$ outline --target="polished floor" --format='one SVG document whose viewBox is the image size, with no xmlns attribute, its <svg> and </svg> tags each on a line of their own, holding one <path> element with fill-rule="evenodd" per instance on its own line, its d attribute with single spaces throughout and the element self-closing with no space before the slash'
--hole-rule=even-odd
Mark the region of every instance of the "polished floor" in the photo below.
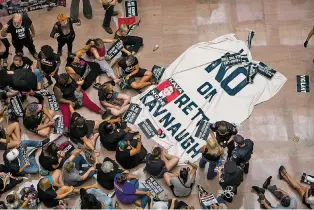
<svg viewBox="0 0 314 210">
<path fill-rule="evenodd" d="M 312 100 L 314 100 L 313 90 L 308 94 L 296 92 L 296 74 L 310 75 L 310 88 L 313 88 L 313 73 L 314 37 L 309 43 L 308 48 L 304 48 L 303 44 L 309 32 L 314 26 L 314 0 L 138 0 L 139 6 L 139 14 L 142 20 L 140 25 L 133 33 L 144 37 L 144 47 L 138 54 L 141 67 L 150 68 L 155 64 L 166 67 L 190 46 L 198 42 L 208 41 L 229 33 L 234 33 L 241 40 L 247 40 L 248 29 L 256 31 L 251 50 L 254 60 L 262 61 L 286 76 L 288 80 L 279 93 L 270 100 L 255 107 L 251 117 L 242 124 L 239 130 L 244 137 L 252 139 L 255 143 L 255 149 L 252 157 L 250 171 L 243 182 L 233 203 L 227 206 L 234 209 L 245 208 L 259 208 L 256 194 L 251 192 L 251 185 L 261 185 L 269 175 L 273 175 L 273 183 L 298 199 L 298 208 L 306 208 L 301 203 L 299 195 L 285 183 L 277 178 L 279 165 L 284 165 L 294 178 L 299 180 L 302 172 L 314 173 L 313 165 L 314 133 L 314 106 Z M 83 24 L 79 27 L 75 27 L 76 37 L 74 49 L 82 48 L 88 38 L 103 37 L 110 37 L 101 26 L 104 12 L 98 0 L 91 0 L 93 8 L 93 20 L 85 20 L 81 10 L 80 15 Z M 56 48 L 56 41 L 50 38 L 49 34 L 58 13 L 63 12 L 69 13 L 69 4 L 67 8 L 56 8 L 50 12 L 43 10 L 29 13 L 36 30 L 35 42 L 38 50 L 43 44 L 50 44 Z M 218 180 L 207 181 L 204 176 L 204 171 L 198 170 L 196 183 L 202 185 L 210 192 L 217 194 L 219 189 Z M 185 199 L 190 205 L 200 208 L 196 195 L 197 191 L 194 189 L 191 196 Z M 80 112 L 90 119 L 101 119 L 83 108 Z M 107 151 L 98 145 L 103 156 L 115 156 L 112 152 Z M 71 208 L 78 207 L 77 199 L 68 199 Z M 88 90 L 89 96 L 93 99 L 97 100 L 96 90 Z M 267 197 L 275 206 L 278 201 L 271 195 L 267 193 Z M 143 140 L 149 150 L 153 143 L 149 140 Z M 156 52 L 151 51 L 156 44 L 160 46 Z M 293 137 L 299 137 L 298 143 L 293 141 Z M 143 167 L 139 167 L 139 174 L 145 176 L 141 171 Z M 164 181 L 160 180 L 160 182 L 167 191 Z M 122 12 L 122 8 L 119 4 L 117 11 Z M 28 132 L 25 132 L 31 138 L 36 138 Z M 114 21 L 111 28 L 116 29 Z M 9 18 L 2 18 L 1 22 L 5 21 Z M 134 208 L 134 206 L 127 206 L 124 208 Z M 63 55 L 63 67 L 65 58 Z M 135 95 L 135 91 L 129 93 Z"/>
</svg>

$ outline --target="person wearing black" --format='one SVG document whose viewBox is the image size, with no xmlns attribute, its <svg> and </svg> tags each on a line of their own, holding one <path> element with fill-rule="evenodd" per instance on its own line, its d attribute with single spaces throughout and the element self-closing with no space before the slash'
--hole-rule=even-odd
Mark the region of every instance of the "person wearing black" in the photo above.
<svg viewBox="0 0 314 210">
<path fill-rule="evenodd" d="M 19 184 L 23 182 L 23 178 L 18 178 L 12 175 L 8 170 L 2 163 L 0 166 L 0 195 L 12 189 Z"/>
<path fill-rule="evenodd" d="M 13 16 L 3 28 L 1 32 L 1 37 L 6 37 L 8 33 L 10 33 L 12 37 L 12 43 L 15 49 L 15 54 L 19 53 L 23 54 L 23 47 L 25 46 L 33 56 L 36 60 L 38 55 L 34 44 L 33 39 L 35 36 L 35 30 L 31 20 L 27 15 L 18 14 L 14 14 Z"/>
<path fill-rule="evenodd" d="M 233 137 L 235 144 L 236 142 L 238 146 L 236 147 L 232 153 L 230 160 L 234 161 L 236 164 L 242 168 L 245 174 L 247 174 L 249 170 L 249 160 L 251 159 L 251 155 L 253 154 L 254 143 L 253 141 L 249 139 L 245 139 L 240 135 L 235 135 L 234 138 Z"/>
<path fill-rule="evenodd" d="M 0 67 L 3 68 L 7 68 L 8 66 L 7 59 L 8 61 L 9 52 L 11 44 L 9 42 L 7 38 L 0 38 Z M 0 22 L 0 30 L 2 30 L 3 26 Z"/>
<path fill-rule="evenodd" d="M 114 8 L 117 2 L 116 0 L 101 0 L 103 5 L 104 11 L 105 9 L 105 14 L 102 27 L 104 28 L 107 33 L 112 34 L 113 34 L 113 32 L 110 26 L 111 21 L 112 17 L 113 16 L 117 16 L 118 14 L 118 12 L 114 11 Z"/>
<path fill-rule="evenodd" d="M 138 22 L 128 27 L 127 25 L 121 24 L 119 28 L 116 32 L 114 38 L 115 39 L 120 39 L 123 43 L 125 49 L 126 49 L 133 54 L 132 55 L 136 54 L 143 45 L 143 38 L 136 36 L 134 36 L 128 35 L 129 29 L 129 27 L 135 27 L 139 25 L 140 21 L 138 21 Z M 126 54 L 122 52 L 123 57 L 124 56 L 128 56 Z"/>
<path fill-rule="evenodd" d="M 141 139 L 141 135 L 137 133 L 131 134 L 130 133 L 126 135 L 125 136 L 123 140 L 118 142 L 118 146 L 116 150 L 116 156 L 115 156 L 118 163 L 125 169 L 130 169 L 134 168 L 140 164 L 145 162 L 145 158 L 147 154 L 147 151 L 142 144 Z"/>
<path fill-rule="evenodd" d="M 57 145 L 53 142 L 47 146 L 45 145 L 42 149 L 41 153 L 39 157 L 39 162 L 42 167 L 46 170 L 50 171 L 54 171 L 56 169 L 62 168 L 62 167 L 67 158 L 61 150 L 59 153 Z"/>
<path fill-rule="evenodd" d="M 67 73 L 71 76 L 72 79 L 76 81 L 80 80 L 80 79 L 84 81 L 82 85 L 82 90 L 87 90 L 95 81 L 97 77 L 103 73 L 101 69 L 99 64 L 95 62 L 86 61 L 82 58 L 81 58 L 86 52 L 90 50 L 90 46 L 94 43 L 92 41 L 91 44 L 87 45 L 83 48 L 79 50 L 74 53 L 72 53 L 68 56 L 66 66 L 65 68 Z"/>
<path fill-rule="evenodd" d="M 68 50 L 68 55 L 72 53 L 72 50 L 73 42 L 75 38 L 75 32 L 73 26 L 73 22 L 72 18 L 68 18 L 66 15 L 61 13 L 62 14 L 59 14 L 57 18 L 58 20 L 54 25 L 52 30 L 49 36 L 57 40 L 58 44 L 58 48 L 57 53 L 60 57 L 62 54 L 62 49 L 65 44 L 67 44 Z"/>
<path fill-rule="evenodd" d="M 45 78 L 46 78 L 48 82 L 48 86 L 49 86 L 53 83 L 51 79 L 51 77 L 54 77 L 56 79 L 58 76 L 58 72 L 61 61 L 59 55 L 55 54 L 51 46 L 47 45 L 45 45 L 41 47 L 41 50 L 38 56 L 38 65 L 39 69 L 42 73 Z"/>
<path fill-rule="evenodd" d="M 108 150 L 111 151 L 115 151 L 117 147 L 119 141 L 124 138 L 124 136 L 131 130 L 127 127 L 126 123 L 122 122 L 120 118 L 115 118 L 117 119 L 113 119 L 106 121 L 101 122 L 99 126 L 99 131 L 101 144 Z"/>
<path fill-rule="evenodd" d="M 228 157 L 230 157 L 232 152 L 234 149 L 235 148 L 233 140 L 233 136 L 237 134 L 238 132 L 235 126 L 228 122 L 224 121 L 218 121 L 215 123 L 210 125 L 211 131 L 211 135 L 215 140 L 216 138 L 218 142 L 223 148 L 227 147 L 228 149 Z M 216 133 L 216 137 L 215 135 Z"/>
<path fill-rule="evenodd" d="M 239 187 L 243 180 L 243 173 L 242 169 L 234 162 L 229 160 L 225 163 L 223 168 L 218 167 L 218 176 L 219 184 L 222 188 L 224 190 L 224 194 L 223 194 L 219 197 L 230 203 L 232 202 L 233 198 L 233 194 L 236 195 L 237 193 L 237 188 Z"/>
</svg>

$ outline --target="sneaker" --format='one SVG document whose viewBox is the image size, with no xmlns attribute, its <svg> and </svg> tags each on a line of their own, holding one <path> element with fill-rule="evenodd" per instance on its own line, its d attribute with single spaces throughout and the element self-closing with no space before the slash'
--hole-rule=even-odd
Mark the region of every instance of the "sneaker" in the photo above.
<svg viewBox="0 0 314 210">
<path fill-rule="evenodd" d="M 103 26 L 103 27 L 107 33 L 112 34 L 113 34 L 113 32 L 111 28 L 109 27 Z"/>
<path fill-rule="evenodd" d="M 47 138 L 45 139 L 40 143 L 42 143 L 42 147 L 43 146 L 51 141 L 49 140 L 51 139 Z"/>
<path fill-rule="evenodd" d="M 102 119 L 104 120 L 109 116 L 111 115 L 111 111 L 109 110 L 105 110 L 105 111 L 102 115 Z"/>
<path fill-rule="evenodd" d="M 263 186 L 264 189 L 268 189 L 267 188 L 270 184 L 272 177 L 273 176 L 269 176 L 264 183 Z"/>
<path fill-rule="evenodd" d="M 264 189 L 257 186 L 252 186 L 252 189 L 258 194 L 264 194 L 265 192 L 265 190 Z"/>
</svg>

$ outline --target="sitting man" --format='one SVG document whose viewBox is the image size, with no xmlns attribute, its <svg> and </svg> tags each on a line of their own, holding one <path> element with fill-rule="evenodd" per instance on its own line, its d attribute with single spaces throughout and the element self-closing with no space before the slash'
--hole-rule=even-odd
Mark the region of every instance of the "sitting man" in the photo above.
<svg viewBox="0 0 314 210">
<path fill-rule="evenodd" d="M 252 189 L 256 191 L 259 196 L 258 202 L 259 201 L 263 208 L 268 209 L 274 209 L 272 208 L 279 209 L 297 209 L 297 202 L 295 198 L 288 195 L 286 192 L 274 185 L 268 186 L 270 185 L 270 181 L 272 177 L 273 176 L 271 176 L 267 178 L 263 185 L 263 188 L 259 188 L 258 186 L 252 186 Z M 265 197 L 264 192 L 265 194 L 265 189 L 267 189 L 281 202 L 276 207 L 272 207 L 272 206 L 268 200 Z"/>
<path fill-rule="evenodd" d="M 83 150 L 79 149 L 76 149 L 76 150 L 72 152 L 72 154 L 69 159 L 65 162 L 62 168 L 62 173 L 64 181 L 67 185 L 72 186 L 79 186 L 81 185 L 91 178 L 92 178 L 96 171 L 94 167 L 86 166 L 87 165 L 88 165 L 86 161 L 82 155 L 79 153 Z M 84 171 L 81 174 L 80 171 Z"/>
<path fill-rule="evenodd" d="M 134 56 L 130 55 L 124 59 L 121 59 L 116 66 L 116 72 L 119 78 L 123 77 L 128 86 L 129 86 L 134 89 L 141 89 L 150 85 L 155 84 L 155 81 L 152 80 L 152 72 L 146 69 L 140 68 L 138 59 Z M 121 81 L 120 85 L 122 89 L 125 87 L 125 83 L 124 85 Z M 138 77 L 140 78 L 139 82 L 134 79 L 136 78 Z M 122 70 L 122 75 L 120 72 L 120 67 Z"/>
<path fill-rule="evenodd" d="M 159 147 L 154 147 L 151 153 L 148 153 L 147 157 L 146 158 L 146 165 L 145 170 L 150 174 L 157 178 L 161 178 L 163 177 L 165 172 L 171 171 L 177 165 L 180 159 L 176 156 L 170 155 L 165 152 Z"/>
<path fill-rule="evenodd" d="M 0 142 L 0 150 L 5 150 L 15 148 L 19 146 L 21 142 L 21 132 L 20 127 L 18 122 L 15 122 L 8 125 L 4 128 L 1 127 L 0 132 L 0 137 L 1 135 Z"/>
<path fill-rule="evenodd" d="M 128 109 L 131 98 L 130 96 L 125 94 L 116 92 L 113 89 L 114 84 L 115 86 L 115 81 L 108 81 L 110 82 L 106 82 L 99 87 L 98 94 L 99 100 L 102 106 L 106 109 L 110 110 L 111 114 L 114 116 L 119 116 L 121 115 Z"/>
</svg>

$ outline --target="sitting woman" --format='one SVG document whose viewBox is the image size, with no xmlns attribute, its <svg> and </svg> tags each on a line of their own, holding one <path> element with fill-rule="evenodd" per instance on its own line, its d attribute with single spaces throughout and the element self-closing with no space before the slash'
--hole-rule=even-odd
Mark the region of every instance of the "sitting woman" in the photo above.
<svg viewBox="0 0 314 210">
<path fill-rule="evenodd" d="M 124 138 L 125 135 L 130 132 L 130 128 L 127 127 L 126 123 L 122 122 L 121 123 L 121 118 L 115 118 L 117 119 L 112 119 L 107 121 L 103 121 L 99 126 L 99 131 L 101 144 L 108 150 L 111 151 L 115 151 L 117 147 L 119 141 Z"/>
<path fill-rule="evenodd" d="M 68 129 L 70 124 L 71 115 L 70 110 L 70 106 L 71 104 L 74 109 L 77 109 L 83 106 L 87 107 L 90 110 L 97 113 L 101 114 L 104 119 L 106 116 L 104 111 L 89 99 L 88 95 L 83 91 L 81 90 L 81 86 L 83 83 L 83 81 L 79 81 L 75 82 L 70 76 L 70 75 L 66 73 L 63 73 L 59 75 L 57 82 L 54 87 L 53 89 L 56 96 L 57 101 L 59 102 L 59 106 L 63 116 L 64 125 L 65 129 Z"/>
<path fill-rule="evenodd" d="M 114 189 L 114 179 L 116 174 L 120 173 L 125 170 L 120 169 L 118 165 L 115 161 L 108 157 L 106 157 L 103 161 L 103 163 L 102 164 L 98 162 L 98 158 L 96 163 L 97 175 L 97 183 L 107 190 L 111 190 Z"/>
<path fill-rule="evenodd" d="M 53 142 L 52 142 L 47 146 L 43 147 L 41 153 L 39 157 L 39 162 L 42 167 L 46 170 L 51 171 L 53 171 L 62 167 L 64 163 L 67 159 L 64 153 L 60 151 L 58 151 L 58 149 L 57 145 Z"/>
<path fill-rule="evenodd" d="M 115 207 L 115 208 L 112 207 L 112 198 L 109 197 L 99 189 L 90 189 L 86 190 L 82 188 L 80 191 L 81 207 L 81 209 L 116 209 L 120 209 L 120 208 L 117 201 L 116 200 Z"/>
<path fill-rule="evenodd" d="M 51 176 L 48 176 L 39 180 L 37 187 L 38 195 L 39 199 L 43 202 L 46 207 L 51 208 L 58 206 L 61 199 L 63 199 L 67 197 L 71 194 L 77 194 L 81 191 L 80 190 L 79 188 L 75 188 L 72 186 L 64 186 L 62 179 L 62 174 L 60 170 L 55 170 L 52 174 Z M 97 186 L 91 185 L 93 186 L 89 186 L 83 187 L 86 189 L 93 188 L 97 188 Z"/>
<path fill-rule="evenodd" d="M 19 184 L 23 182 L 23 178 L 19 178 L 12 176 L 10 172 L 9 173 L 5 166 L 1 164 L 0 167 L 0 195 L 12 189 Z"/>
<path fill-rule="evenodd" d="M 298 182 L 296 181 L 289 175 L 284 166 L 280 166 L 279 171 L 279 178 L 284 180 L 285 181 L 293 188 L 298 192 L 302 199 L 302 203 L 310 209 L 314 209 L 314 187 L 306 187 L 302 185 Z"/>
<path fill-rule="evenodd" d="M 196 175 L 196 171 L 198 167 L 198 166 L 188 161 L 184 162 L 192 167 L 192 170 L 188 167 L 180 170 L 180 174 L 174 174 L 167 172 L 164 174 L 164 178 L 167 184 L 173 192 L 174 196 L 179 197 L 185 197 L 189 196 L 192 190 L 194 183 Z"/>
<path fill-rule="evenodd" d="M 149 204 L 149 209 L 167 209 L 171 210 L 180 209 L 194 209 L 194 207 L 190 206 L 183 201 L 179 201 L 175 198 L 173 198 L 169 200 L 161 200 L 154 198 L 151 195 L 151 202 Z"/>
<path fill-rule="evenodd" d="M 123 171 L 125 172 L 120 173 L 115 176 L 114 183 L 114 189 L 116 194 L 117 200 L 124 204 L 129 204 L 136 203 L 134 204 L 143 209 L 144 209 L 148 203 L 150 203 L 150 195 L 149 189 L 145 188 L 139 188 L 139 182 L 136 176 L 132 175 L 127 171 Z"/>
<path fill-rule="evenodd" d="M 118 146 L 116 149 L 116 159 L 119 164 L 125 169 L 130 169 L 134 168 L 140 164 L 145 162 L 145 158 L 147 154 L 147 151 L 142 144 L 141 139 L 141 135 L 128 133 L 124 138 L 123 140 L 118 142 Z"/>
<path fill-rule="evenodd" d="M 94 43 L 95 42 L 91 42 L 90 44 L 79 50 L 74 54 L 72 53 L 68 55 L 66 66 L 65 68 L 67 73 L 71 76 L 72 79 L 76 81 L 83 80 L 82 89 L 86 90 L 91 86 L 93 82 L 95 82 L 96 78 L 103 73 L 101 69 L 99 64 L 95 62 L 86 61 L 82 58 L 81 58 L 86 52 L 90 50 L 90 48 Z"/>
<path fill-rule="evenodd" d="M 55 123 L 53 118 L 55 113 L 51 110 L 46 109 L 48 108 L 43 107 L 43 105 L 38 103 L 31 103 L 25 108 L 25 112 L 23 120 L 23 125 L 29 130 L 41 136 L 48 137 L 49 137 L 51 131 Z"/>
<path fill-rule="evenodd" d="M 104 108 L 109 109 L 112 115 L 115 116 L 119 116 L 121 115 L 128 109 L 131 98 L 130 96 L 125 94 L 116 92 L 113 89 L 114 84 L 115 86 L 115 81 L 110 81 L 101 85 L 98 91 L 98 94 L 99 100 L 101 104 Z"/>
<path fill-rule="evenodd" d="M 79 186 L 86 182 L 88 180 L 93 177 L 93 176 L 96 172 L 94 167 L 90 167 L 87 163 L 83 156 L 79 153 L 83 150 L 79 149 L 76 149 L 71 155 L 69 159 L 65 162 L 63 167 L 62 168 L 62 173 L 64 181 L 67 185 L 72 186 Z"/>
<path fill-rule="evenodd" d="M 148 154 L 146 158 L 146 165 L 145 169 L 148 173 L 157 178 L 161 178 L 163 177 L 165 172 L 171 171 L 177 165 L 180 159 L 176 156 L 170 155 L 165 152 L 159 147 L 154 147 L 151 153 Z"/>
<path fill-rule="evenodd" d="M 5 128 L 1 127 L 0 128 L 0 150 L 5 150 L 15 148 L 19 146 L 21 142 L 21 133 L 20 126 L 18 122 L 14 122 L 6 126 Z"/>
<path fill-rule="evenodd" d="M 130 55 L 124 59 L 121 59 L 116 66 L 116 72 L 119 78 L 123 77 L 125 81 L 128 85 L 134 89 L 141 89 L 150 85 L 155 84 L 155 81 L 152 80 L 152 72 L 146 69 L 140 68 L 138 59 L 134 56 Z M 137 76 L 141 80 L 137 81 L 136 81 Z M 120 73 L 120 67 L 122 71 Z"/>
<path fill-rule="evenodd" d="M 134 55 L 135 54 L 136 54 L 143 45 L 143 38 L 136 36 L 132 36 L 128 35 L 129 30 L 128 26 L 124 24 L 121 24 L 119 28 L 116 32 L 114 38 L 116 39 L 120 39 L 123 43 L 124 48 L 126 49 Z M 140 21 L 140 19 L 138 22 L 130 26 L 129 27 L 135 27 L 139 25 Z M 124 53 L 121 55 L 126 56 L 128 56 Z"/>
</svg>

